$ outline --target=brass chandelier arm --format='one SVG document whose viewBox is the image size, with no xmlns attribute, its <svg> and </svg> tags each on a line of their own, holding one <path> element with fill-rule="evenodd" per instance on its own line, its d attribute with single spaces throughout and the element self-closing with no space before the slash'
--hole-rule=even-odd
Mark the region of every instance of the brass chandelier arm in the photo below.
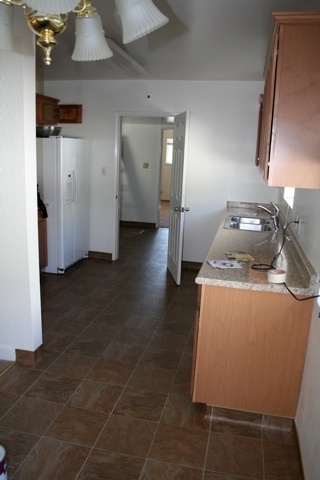
<svg viewBox="0 0 320 480">
<path fill-rule="evenodd" d="M 92 5 L 92 3 L 87 1 L 88 0 L 80 0 L 78 6 L 74 9 L 71 11 L 79 16 L 88 16 L 88 11 L 91 11 L 89 10 L 94 9 L 96 14 L 96 10 Z"/>
<path fill-rule="evenodd" d="M 24 2 L 17 0 L 0 0 L 0 3 L 3 3 L 7 5 L 18 6 L 24 6 Z"/>
</svg>

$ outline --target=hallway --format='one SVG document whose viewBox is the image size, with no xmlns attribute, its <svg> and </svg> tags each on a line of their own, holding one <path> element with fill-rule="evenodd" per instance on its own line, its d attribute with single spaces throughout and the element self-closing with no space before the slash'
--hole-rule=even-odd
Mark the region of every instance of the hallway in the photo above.
<svg viewBox="0 0 320 480">
<path fill-rule="evenodd" d="M 8 450 L 8 478 L 16 480 L 276 480 L 303 480 L 297 443 L 292 422 L 260 415 L 228 411 L 192 403 L 189 392 L 193 343 L 193 325 L 197 302 L 196 270 L 183 269 L 181 286 L 177 288 L 166 267 L 168 228 L 138 230 L 122 227 L 120 241 L 120 259 L 114 262 L 92 259 L 84 260 L 67 270 L 64 275 L 41 274 L 44 344 L 43 353 L 35 365 L 14 365 L 0 380 L 0 443 Z"/>
</svg>

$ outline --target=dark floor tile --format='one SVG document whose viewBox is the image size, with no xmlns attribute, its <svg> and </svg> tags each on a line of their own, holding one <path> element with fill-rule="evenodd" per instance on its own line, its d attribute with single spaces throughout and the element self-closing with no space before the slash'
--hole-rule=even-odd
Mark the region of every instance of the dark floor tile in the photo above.
<svg viewBox="0 0 320 480">
<path fill-rule="evenodd" d="M 81 337 L 95 339 L 103 340 L 110 343 L 116 336 L 119 332 L 122 326 L 116 325 L 111 325 L 99 320 L 93 322 L 82 332 Z"/>
<path fill-rule="evenodd" d="M 181 318 L 176 316 L 171 321 L 166 318 L 162 319 L 158 327 L 158 332 L 174 335 L 184 335 L 188 336 L 193 326 L 194 319 L 188 322 L 182 317 Z M 191 313 L 194 315 L 195 310 Z"/>
<path fill-rule="evenodd" d="M 160 424 L 153 443 L 149 456 L 150 459 L 203 469 L 204 465 L 206 451 L 209 432 L 208 431 L 185 428 L 162 424 Z"/>
<path fill-rule="evenodd" d="M 141 477 L 141 480 L 202 480 L 202 470 L 188 467 L 152 460 L 147 460 L 146 464 Z"/>
<path fill-rule="evenodd" d="M 102 383 L 84 380 L 74 393 L 70 401 L 70 406 L 90 410 L 98 411 L 107 413 L 112 411 L 123 390 L 123 387 L 115 385 L 110 385 Z"/>
<path fill-rule="evenodd" d="M 100 357 L 103 353 L 109 344 L 108 340 L 93 338 L 86 336 L 81 336 L 76 339 L 68 348 L 66 351 L 69 353 L 84 355 L 94 357 Z"/>
<path fill-rule="evenodd" d="M 223 433 L 229 433 L 242 436 L 260 439 L 262 438 L 262 415 L 258 414 L 213 407 L 212 412 L 212 425 L 211 427 L 212 431 Z"/>
<path fill-rule="evenodd" d="M 39 441 L 40 437 L 36 435 L 29 434 L 19 431 L 11 430 L 0 428 L 0 444 L 4 447 L 6 451 L 7 469 L 9 478 L 13 475 L 27 456 L 36 443 Z"/>
<path fill-rule="evenodd" d="M 95 411 L 92 411 L 66 406 L 61 412 L 52 424 L 46 433 L 46 436 L 59 440 L 86 446 L 93 446 L 105 423 L 108 417 L 107 414 Z"/>
<path fill-rule="evenodd" d="M 6 428 L 20 431 L 37 435 L 42 435 L 47 429 L 51 423 L 56 418 L 62 407 L 62 405 L 55 403 L 45 401 L 37 398 L 21 397 L 20 399 L 4 417 L 0 420 L 0 426 Z"/>
<path fill-rule="evenodd" d="M 302 472 L 300 455 L 298 445 L 288 445 L 264 441 L 264 454 L 265 476 L 265 480 L 303 480 L 303 472 Z"/>
<path fill-rule="evenodd" d="M 78 386 L 81 380 L 76 378 L 69 377 L 47 373 L 45 373 L 40 379 L 36 381 L 26 394 L 27 396 L 58 403 L 66 403 L 74 392 Z"/>
<path fill-rule="evenodd" d="M 130 315 L 125 324 L 126 328 L 138 328 L 143 330 L 147 332 L 155 332 L 159 325 L 162 317 L 162 313 L 157 315 L 153 313 L 147 312 L 141 312 L 139 313 L 135 313 Z"/>
<path fill-rule="evenodd" d="M 48 372 L 51 373 L 56 373 L 54 374 L 69 376 L 77 378 L 84 378 L 95 364 L 97 362 L 97 358 L 87 356 L 74 353 L 64 353 L 49 367 Z"/>
<path fill-rule="evenodd" d="M 158 423 L 122 416 L 112 414 L 108 421 L 95 446 L 96 448 L 130 455 L 140 457 L 147 457 Z"/>
<path fill-rule="evenodd" d="M 20 396 L 4 392 L 0 392 L 0 418 L 19 400 Z"/>
<path fill-rule="evenodd" d="M 178 352 L 179 351 L 183 351 L 185 347 L 187 340 L 187 335 L 177 335 L 169 333 L 161 332 L 156 332 L 153 336 L 149 346 L 152 349 L 159 350 L 174 351 Z"/>
<path fill-rule="evenodd" d="M 105 351 L 102 357 L 103 359 L 108 361 L 112 361 L 123 364 L 132 364 L 136 365 L 141 358 L 145 350 L 144 346 L 133 344 L 120 343 L 113 341 Z"/>
<path fill-rule="evenodd" d="M 93 450 L 78 478 L 78 480 L 123 480 L 139 480 L 144 463 L 144 459 L 134 457 L 115 453 L 97 450 Z"/>
<path fill-rule="evenodd" d="M 247 477 L 259 480 L 263 480 L 263 462 L 262 441 L 254 438 L 249 438 L 230 434 L 211 432 L 210 436 L 209 445 L 206 463 L 206 470 Z"/>
<path fill-rule="evenodd" d="M 88 320 L 84 319 L 68 319 L 66 314 L 52 326 L 52 330 L 56 332 L 61 334 L 72 335 L 76 336 L 83 332 L 86 328 L 88 325 Z"/>
<path fill-rule="evenodd" d="M 120 331 L 116 337 L 114 341 L 123 344 L 138 345 L 146 347 L 150 341 L 153 334 L 154 333 L 143 328 L 124 326 Z"/>
<path fill-rule="evenodd" d="M 14 365 L 7 373 L 0 377 L 0 391 L 13 394 L 22 395 L 26 392 L 35 381 L 40 377 L 41 373 L 30 369 L 28 369 Z"/>
<path fill-rule="evenodd" d="M 163 369 L 155 367 L 150 367 L 143 365 L 138 365 L 134 371 L 128 383 L 128 387 L 132 388 L 152 391 L 162 393 L 168 393 L 169 391 L 175 376 L 175 371 L 173 370 Z"/>
<path fill-rule="evenodd" d="M 184 352 L 181 357 L 181 359 L 174 380 L 171 390 L 172 393 L 176 393 L 184 395 L 189 395 L 191 390 L 191 383 L 192 361 L 192 354 L 190 353 Z"/>
<path fill-rule="evenodd" d="M 58 480 L 56 479 L 74 480 L 77 476 L 90 451 L 89 448 L 77 445 L 73 445 L 50 438 L 43 437 L 30 454 L 20 468 L 14 478 L 16 480 Z"/>
<path fill-rule="evenodd" d="M 154 421 L 159 421 L 164 407 L 167 396 L 160 393 L 134 389 L 126 388 L 123 393 L 114 411 L 115 414 L 138 418 L 140 419 Z"/>
<path fill-rule="evenodd" d="M 204 404 L 192 402 L 191 397 L 173 394 L 169 394 L 165 407 L 161 421 L 162 422 L 168 425 L 173 425 L 183 427 L 206 430 L 209 430 L 211 418 L 211 407 L 208 407 Z"/>
<path fill-rule="evenodd" d="M 247 477 L 237 476 L 226 474 L 217 473 L 213 472 L 205 471 L 204 475 L 203 480 L 253 480 L 255 479 L 250 479 Z"/>
<path fill-rule="evenodd" d="M 182 268 L 181 285 L 177 286 L 167 268 L 168 229 L 120 228 L 120 257 L 116 262 L 90 258 L 77 263 L 62 275 L 40 274 L 45 357 L 42 362 L 28 369 L 16 366 L 0 380 L 0 443 L 6 441 L 1 432 L 7 432 L 15 480 L 54 480 L 62 478 L 68 480 L 128 480 L 262 480 L 262 436 L 265 447 L 265 480 L 301 480 L 301 466 L 295 433 L 289 420 L 264 416 L 262 432 L 261 422 L 255 415 L 226 411 L 191 403 L 190 393 L 194 321 L 197 299 L 196 270 Z M 42 438 L 28 455 L 35 439 L 49 428 L 50 436 Z M 97 439 L 98 445 L 88 459 L 89 449 Z M 210 435 L 207 469 L 203 470 Z M 212 430 L 208 430 L 209 418 L 214 418 Z M 145 460 L 150 446 L 151 456 Z M 68 403 L 63 408 L 59 401 Z M 19 439 L 14 429 L 19 429 Z"/>
<path fill-rule="evenodd" d="M 86 378 L 91 380 L 113 384 L 118 385 L 126 385 L 136 365 L 130 364 L 123 364 L 102 359 L 100 359 L 88 374 Z"/>
<path fill-rule="evenodd" d="M 160 368 L 177 370 L 181 357 L 181 352 L 169 351 L 160 350 L 156 350 L 149 348 L 147 348 L 140 361 L 140 364 Z"/>
<path fill-rule="evenodd" d="M 93 323 L 98 325 L 98 324 L 107 326 L 111 326 L 117 327 L 116 334 L 120 331 L 121 327 L 125 326 L 127 321 L 130 316 L 130 313 L 125 311 L 124 312 L 114 308 L 114 307 L 109 304 L 106 308 L 102 310 L 100 314 L 98 315 Z"/>
<path fill-rule="evenodd" d="M 46 351 L 58 352 L 61 353 L 65 351 L 77 337 L 74 335 L 70 335 L 56 332 L 52 331 L 46 331 L 43 336 L 44 347 Z"/>
</svg>

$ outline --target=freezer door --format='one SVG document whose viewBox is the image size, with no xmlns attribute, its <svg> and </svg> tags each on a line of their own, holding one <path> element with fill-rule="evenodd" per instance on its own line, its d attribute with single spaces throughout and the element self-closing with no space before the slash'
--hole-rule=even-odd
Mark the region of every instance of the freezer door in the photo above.
<svg viewBox="0 0 320 480">
<path fill-rule="evenodd" d="M 74 201 L 75 223 L 75 240 L 74 244 L 75 252 L 75 259 L 77 260 L 85 257 L 88 255 L 89 245 L 89 183 L 88 179 L 89 171 L 89 144 L 87 139 L 82 139 L 81 142 L 77 142 L 75 146 L 75 194 Z"/>
</svg>

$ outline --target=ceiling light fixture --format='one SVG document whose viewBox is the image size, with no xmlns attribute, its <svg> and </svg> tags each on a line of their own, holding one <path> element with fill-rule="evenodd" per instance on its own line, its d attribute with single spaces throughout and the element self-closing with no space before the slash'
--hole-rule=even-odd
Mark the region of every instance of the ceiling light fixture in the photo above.
<svg viewBox="0 0 320 480">
<path fill-rule="evenodd" d="M 92 61 L 110 58 L 113 54 L 106 41 L 101 19 L 92 3 L 87 0 L 0 0 L 0 48 L 13 49 L 13 6 L 19 6 L 23 8 L 28 26 L 38 37 L 37 44 L 44 50 L 44 64 L 51 65 L 51 51 L 57 43 L 56 38 L 67 28 L 68 12 L 76 13 L 76 40 L 72 59 L 76 61 Z M 116 5 L 121 21 L 123 33 L 123 43 L 128 43 L 142 37 L 163 26 L 169 21 L 155 6 L 151 0 L 115 0 Z"/>
<path fill-rule="evenodd" d="M 162 14 L 154 5 L 151 0 L 115 0 L 115 1 L 122 25 L 123 37 L 123 43 L 126 44 L 138 39 L 165 25 L 169 21 L 167 17 Z"/>
</svg>

